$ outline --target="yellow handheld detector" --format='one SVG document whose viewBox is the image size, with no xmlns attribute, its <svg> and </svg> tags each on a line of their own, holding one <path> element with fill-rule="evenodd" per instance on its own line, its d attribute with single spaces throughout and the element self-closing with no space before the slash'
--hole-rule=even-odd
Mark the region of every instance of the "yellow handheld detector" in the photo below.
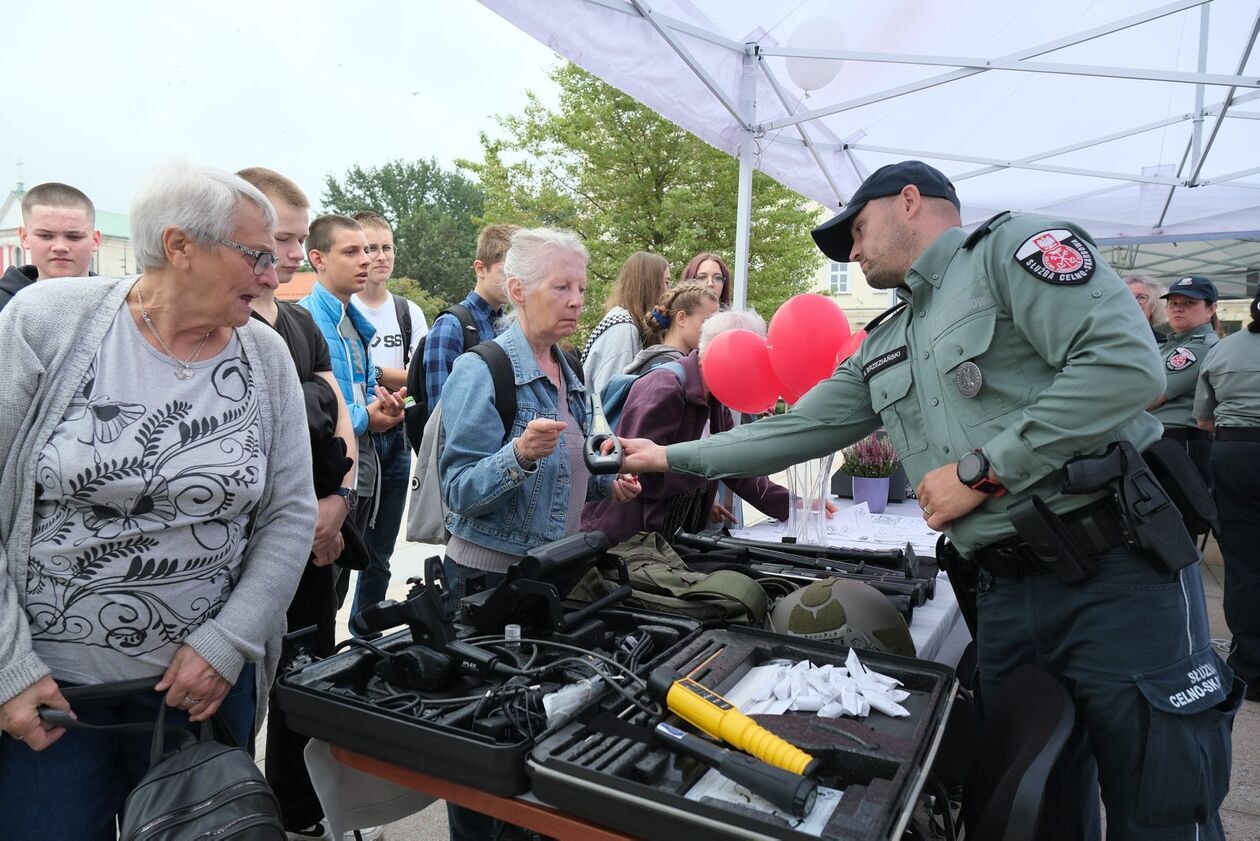
<svg viewBox="0 0 1260 841">
<path fill-rule="evenodd" d="M 762 727 L 724 698 L 690 678 L 681 677 L 678 673 L 665 666 L 653 671 L 649 678 L 648 689 L 653 695 L 666 704 L 670 711 L 706 733 L 754 756 L 771 765 L 794 773 L 808 776 L 817 769 L 818 760 Z"/>
</svg>

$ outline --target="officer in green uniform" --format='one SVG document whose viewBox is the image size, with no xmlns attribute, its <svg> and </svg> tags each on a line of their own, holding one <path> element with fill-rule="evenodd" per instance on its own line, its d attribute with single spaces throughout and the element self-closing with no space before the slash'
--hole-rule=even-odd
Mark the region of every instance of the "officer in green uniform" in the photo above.
<svg viewBox="0 0 1260 841">
<path fill-rule="evenodd" d="M 1203 359 L 1192 412 L 1202 430 L 1215 431 L 1216 439 L 1211 454 L 1213 493 L 1218 509 L 1219 527 L 1218 541 L 1225 561 L 1224 614 L 1234 642 L 1227 662 L 1237 675 L 1248 684 L 1247 700 L 1260 700 L 1260 610 L 1260 561 L 1255 552 L 1260 543 L 1260 407 L 1260 296 L 1251 302 L 1251 321 L 1246 329 L 1227 337 L 1210 350 Z"/>
<path fill-rule="evenodd" d="M 1172 439 L 1186 446 L 1188 454 L 1209 486 L 1212 480 L 1210 471 L 1211 433 L 1197 428 L 1192 411 L 1196 384 L 1199 378 L 1202 360 L 1219 340 L 1215 331 L 1215 314 L 1219 294 L 1213 283 L 1205 277 L 1189 276 L 1174 282 L 1167 293 L 1161 297 L 1166 301 L 1169 323 L 1174 333 L 1160 347 L 1167 384 L 1162 395 L 1149 407 L 1150 412 L 1164 425 L 1164 437 Z"/>
<path fill-rule="evenodd" d="M 958 549 L 982 567 L 977 642 L 981 687 L 990 694 L 1015 667 L 1032 661 L 1059 673 L 1072 688 L 1098 769 L 1110 838 L 1223 838 L 1218 808 L 1228 788 L 1232 676 L 1209 644 L 1205 605 L 1193 543 L 1180 573 L 1164 572 L 1126 544 L 1104 493 L 1064 494 L 1064 463 L 1075 456 L 1102 453 L 1110 443 L 1126 439 L 1141 451 L 1161 436 L 1160 424 L 1144 410 L 1166 386 L 1152 334 L 1121 279 L 1101 260 L 1088 234 L 1070 222 L 1002 213 L 968 234 L 960 227 L 959 200 L 944 174 L 918 161 L 884 166 L 866 180 L 840 215 L 812 232 L 822 251 L 835 261 L 859 261 L 872 287 L 896 289 L 902 303 L 876 320 L 860 349 L 789 411 L 700 441 L 662 447 L 643 439 L 624 440 L 627 472 L 675 471 L 714 478 L 768 474 L 841 449 L 883 424 L 897 447 L 930 527 L 945 530 Z M 1007 506 L 1037 494 L 1098 564 L 1095 577 L 1069 585 L 1041 564 L 1014 532 Z"/>
</svg>

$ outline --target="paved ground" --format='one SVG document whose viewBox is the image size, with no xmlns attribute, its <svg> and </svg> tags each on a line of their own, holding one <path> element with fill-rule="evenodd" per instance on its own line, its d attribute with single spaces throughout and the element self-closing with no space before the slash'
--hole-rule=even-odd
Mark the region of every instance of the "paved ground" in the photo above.
<svg viewBox="0 0 1260 841">
<path fill-rule="evenodd" d="M 1233 841 L 1260 841 L 1260 703 L 1245 701 L 1237 716 L 1234 727 L 1232 789 L 1224 805 L 1222 816 L 1227 838 Z M 437 841 L 448 838 L 444 802 L 439 802 L 406 820 L 388 826 L 386 837 L 390 841 Z M 1223 570 L 1221 556 L 1214 542 L 1208 545 L 1203 573 L 1212 637 L 1226 641 L 1230 637 L 1223 617 L 1222 594 Z M 406 578 L 421 575 L 425 557 L 440 553 L 443 547 L 399 542 L 394 557 L 390 597 L 402 597 L 407 589 Z M 338 640 L 347 636 L 348 607 L 339 617 Z M 261 751 L 266 741 L 260 737 L 257 743 Z"/>
</svg>

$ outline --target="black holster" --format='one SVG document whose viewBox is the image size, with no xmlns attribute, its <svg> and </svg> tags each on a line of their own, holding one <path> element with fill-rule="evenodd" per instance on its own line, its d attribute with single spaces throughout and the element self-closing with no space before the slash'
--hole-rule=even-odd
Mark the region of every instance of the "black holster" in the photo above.
<svg viewBox="0 0 1260 841">
<path fill-rule="evenodd" d="M 1066 584 L 1077 584 L 1094 577 L 1097 571 L 1096 561 L 1069 530 L 1060 517 L 1048 508 L 1040 497 L 1034 495 L 1009 507 L 1007 512 L 1017 533 L 1039 559 L 1048 566 Z"/>
<path fill-rule="evenodd" d="M 1111 444 L 1102 455 L 1077 457 L 1065 463 L 1066 480 L 1063 488 L 1066 493 L 1090 493 L 1110 488 L 1123 520 L 1127 542 L 1169 572 L 1175 572 L 1198 560 L 1199 553 L 1179 510 L 1157 477 L 1131 443 L 1122 441 Z M 1181 456 L 1190 471 L 1195 472 L 1183 450 Z"/>
<path fill-rule="evenodd" d="M 937 566 L 946 572 L 964 619 L 973 639 L 977 637 L 977 600 L 979 568 L 974 561 L 961 555 L 943 533 L 938 539 L 936 547 Z"/>
</svg>

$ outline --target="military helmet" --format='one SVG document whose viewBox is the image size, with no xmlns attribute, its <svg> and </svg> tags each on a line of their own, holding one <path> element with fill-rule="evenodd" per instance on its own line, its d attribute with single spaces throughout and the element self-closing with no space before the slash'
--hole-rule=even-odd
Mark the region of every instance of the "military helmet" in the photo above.
<svg viewBox="0 0 1260 841">
<path fill-rule="evenodd" d="M 772 631 L 811 639 L 832 641 L 861 650 L 871 650 L 907 656 L 915 656 L 915 647 L 906 622 L 885 596 L 865 583 L 839 578 L 816 581 L 780 599 L 769 614 L 769 626 Z"/>
</svg>

